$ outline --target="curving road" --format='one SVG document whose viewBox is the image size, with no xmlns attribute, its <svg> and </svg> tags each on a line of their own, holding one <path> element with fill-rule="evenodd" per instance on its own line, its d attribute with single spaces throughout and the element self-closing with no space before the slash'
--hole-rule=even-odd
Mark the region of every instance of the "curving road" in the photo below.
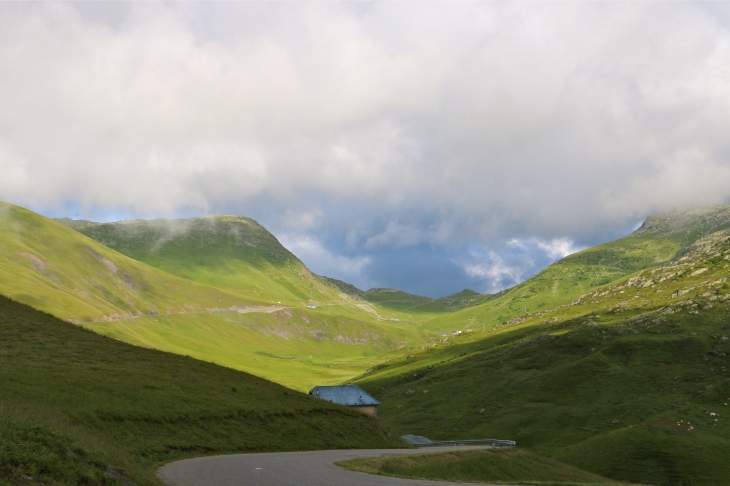
<svg viewBox="0 0 730 486">
<path fill-rule="evenodd" d="M 434 485 L 445 486 L 465 483 L 401 479 L 349 471 L 334 465 L 335 462 L 357 458 L 389 456 L 472 449 L 480 446 L 443 446 L 424 449 L 342 450 L 277 453 L 245 454 L 196 458 L 169 463 L 158 470 L 158 475 L 168 486 L 359 486 L 417 486 Z"/>
</svg>

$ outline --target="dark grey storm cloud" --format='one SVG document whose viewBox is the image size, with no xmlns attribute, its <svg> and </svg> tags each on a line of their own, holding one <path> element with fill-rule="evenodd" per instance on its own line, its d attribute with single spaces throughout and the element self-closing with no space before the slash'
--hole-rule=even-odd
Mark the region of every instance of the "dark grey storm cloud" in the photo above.
<svg viewBox="0 0 730 486">
<path fill-rule="evenodd" d="M 179 215 L 231 212 L 253 216 L 272 227 L 314 270 L 367 285 L 398 285 L 435 294 L 457 290 L 463 284 L 489 291 L 521 280 L 548 262 L 663 208 L 724 202 L 730 197 L 730 16 L 727 3 L 651 2 L 344 2 L 22 3 L 0 3 L 0 199 L 54 213 L 72 211 L 84 214 Z M 432 268 L 431 278 L 415 267 Z"/>
</svg>

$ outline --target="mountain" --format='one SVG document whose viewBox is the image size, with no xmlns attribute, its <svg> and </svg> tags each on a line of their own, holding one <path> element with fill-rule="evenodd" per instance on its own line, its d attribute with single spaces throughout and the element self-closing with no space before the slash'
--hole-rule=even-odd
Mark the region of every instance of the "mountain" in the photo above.
<svg viewBox="0 0 730 486">
<path fill-rule="evenodd" d="M 416 321 L 420 328 L 429 331 L 475 331 L 501 325 L 530 313 L 545 311 L 568 304 L 582 294 L 619 280 L 638 271 L 655 267 L 671 260 L 678 251 L 689 246 L 704 235 L 730 227 L 730 206 L 711 206 L 713 207 L 682 209 L 649 216 L 640 228 L 626 237 L 592 247 L 565 257 L 523 283 L 493 295 L 480 294 L 467 290 L 439 299 L 418 296 L 395 289 L 371 289 L 366 292 L 359 290 L 350 294 L 399 314 L 398 318 Z"/>
<path fill-rule="evenodd" d="M 704 235 L 730 227 L 730 205 L 719 205 L 707 207 L 683 209 L 679 209 L 649 216 L 638 230 L 633 233 L 633 237 L 643 237 L 650 236 L 656 238 L 666 238 L 675 241 L 682 246 L 689 246 L 693 242 Z"/>
<path fill-rule="evenodd" d="M 377 305 L 381 308 L 409 314 L 438 313 L 450 312 L 479 304 L 492 299 L 495 295 L 487 294 L 481 294 L 470 289 L 466 289 L 446 297 L 434 299 L 429 297 L 412 294 L 398 289 L 386 288 L 374 288 L 364 291 L 347 282 L 327 277 L 322 277 L 328 283 L 342 292 L 354 297 Z"/>
<path fill-rule="evenodd" d="M 506 321 L 491 323 L 487 329 L 450 337 L 444 343 L 404 353 L 372 369 L 356 382 L 383 401 L 378 415 L 399 433 L 416 433 L 436 440 L 486 437 L 517 440 L 517 444 L 586 470 L 619 480 L 662 485 L 723 485 L 730 473 L 726 458 L 730 451 L 730 423 L 726 418 L 730 401 L 730 323 L 730 231 L 727 227 L 728 207 L 681 211 L 653 216 L 633 235 L 567 258 L 548 269 L 555 276 L 564 265 L 577 273 L 581 263 L 585 269 L 598 268 L 593 262 L 613 255 L 612 268 L 618 278 L 607 285 L 589 285 L 600 280 L 586 278 L 582 283 L 586 291 L 557 306 L 538 308 Z M 661 252 L 650 265 L 642 260 L 658 248 Z M 538 275 L 537 282 L 526 281 L 522 288 L 535 288 L 546 275 Z"/>
<path fill-rule="evenodd" d="M 330 285 L 334 287 L 338 290 L 350 296 L 362 298 L 365 293 L 366 292 L 349 283 L 336 279 L 324 276 L 320 277 Z"/>
<path fill-rule="evenodd" d="M 54 221 L 15 205 L 0 202 L 0 293 L 11 298 L 63 319 L 78 322 L 104 321 L 148 315 L 201 312 L 210 309 L 257 305 L 267 302 L 258 296 L 248 297 L 171 275 L 158 269 L 122 255 Z"/>
<path fill-rule="evenodd" d="M 193 456 L 250 452 L 308 450 L 318 449 L 399 447 L 403 445 L 388 429 L 373 418 L 283 387 L 248 374 L 181 356 L 133 346 L 101 336 L 0 296 L 0 484 L 108 485 L 116 482 L 104 473 L 109 463 L 140 485 L 163 485 L 154 472 L 161 463 Z"/>
<path fill-rule="evenodd" d="M 108 247 L 68 227 L 26 209 L 4 203 L 0 205 L 0 294 L 102 334 L 137 345 L 177 353 L 252 373 L 304 392 L 313 386 L 342 383 L 384 360 L 387 353 L 401 348 L 419 346 L 431 339 L 427 333 L 406 322 L 396 322 L 367 303 L 344 295 L 314 275 L 267 232 L 244 218 L 201 218 L 180 223 L 187 229 L 186 237 L 169 235 L 170 224 L 138 222 L 105 226 L 95 233 Z M 117 252 L 111 246 L 121 249 L 134 256 L 145 255 L 158 268 Z M 96 223 L 81 222 L 89 230 L 99 227 Z M 164 271 L 164 267 L 178 272 L 181 277 Z M 116 235 L 114 239 L 103 239 L 102 235 Z"/>
<path fill-rule="evenodd" d="M 606 477 L 642 483 L 705 486 L 724 484 L 730 475 L 730 426 L 723 418 L 730 400 L 730 323 L 730 206 L 673 211 L 652 216 L 633 234 L 568 256 L 522 284 L 491 296 L 465 291 L 437 300 L 392 289 L 361 290 L 344 282 L 316 276 L 253 220 L 229 216 L 170 221 L 99 223 L 63 220 L 88 236 L 22 208 L 5 204 L 0 206 L 0 293 L 111 337 L 146 347 L 171 351 L 255 373 L 301 391 L 316 385 L 356 380 L 382 402 L 380 417 L 399 433 L 414 433 L 436 439 L 493 437 L 516 440 L 521 446 Z M 73 420 L 89 420 L 87 427 L 102 427 L 127 413 L 119 410 L 96 418 L 90 408 Z M 144 457 L 150 451 L 165 455 L 164 447 L 152 444 L 133 453 Z M 0 361 L 15 354 L 16 344 L 1 348 Z M 69 366 L 87 361 L 83 351 L 76 350 Z M 17 390 L 32 393 L 18 375 Z M 94 361 L 89 370 L 106 366 Z M 48 412 L 50 401 L 37 408 Z"/>
<path fill-rule="evenodd" d="M 569 303 L 583 294 L 620 280 L 639 271 L 653 268 L 671 261 L 677 251 L 687 247 L 703 236 L 730 226 L 730 206 L 714 206 L 706 208 L 695 208 L 656 214 L 649 217 L 640 228 L 628 236 L 572 254 L 553 264 L 535 276 L 520 284 L 504 291 L 484 303 L 442 316 L 435 316 L 423 325 L 424 329 L 448 331 L 465 330 L 483 330 L 521 319 L 529 313 L 544 312 Z"/>
<path fill-rule="evenodd" d="M 183 278 L 275 303 L 291 305 L 313 302 L 341 301 L 348 298 L 315 275 L 294 255 L 279 243 L 271 233 L 252 219 L 238 216 L 210 216 L 186 219 L 127 220 L 111 223 L 100 223 L 62 218 L 57 221 L 129 257 Z"/>
</svg>

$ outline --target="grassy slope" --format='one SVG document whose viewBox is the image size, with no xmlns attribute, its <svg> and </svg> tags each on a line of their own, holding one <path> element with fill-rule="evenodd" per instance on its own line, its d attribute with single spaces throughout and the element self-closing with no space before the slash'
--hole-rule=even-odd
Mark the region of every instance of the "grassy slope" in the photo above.
<svg viewBox="0 0 730 486">
<path fill-rule="evenodd" d="M 531 484 L 568 486 L 573 485 L 620 484 L 614 481 L 538 455 L 529 451 L 512 449 L 478 449 L 443 453 L 359 459 L 337 463 L 339 465 L 351 470 L 390 476 L 421 479 L 498 484 Z"/>
<path fill-rule="evenodd" d="M 727 419 L 730 390 L 729 374 L 730 330 L 729 320 L 730 233 L 722 231 L 701 239 L 681 258 L 586 294 L 574 305 L 528 315 L 525 320 L 489 329 L 475 339 L 471 336 L 451 346 L 437 346 L 380 367 L 360 382 L 383 401 L 379 416 L 401 433 L 415 433 L 435 439 L 492 437 L 517 440 L 518 444 L 590 471 L 617 479 L 656 484 L 722 485 L 730 475 L 730 424 Z"/>
<path fill-rule="evenodd" d="M 196 455 L 240 452 L 375 447 L 399 447 L 399 441 L 387 439 L 388 432 L 375 420 L 353 411 L 293 391 L 247 374 L 181 356 L 140 348 L 101 336 L 9 300 L 0 298 L 0 483 L 21 484 L 25 474 L 44 484 L 113 484 L 101 474 L 107 463 L 119 468 L 140 485 L 162 484 L 154 477 L 154 469 L 163 462 Z"/>
<path fill-rule="evenodd" d="M 348 296 L 343 294 L 311 273 L 298 258 L 281 245 L 275 237 L 252 219 L 236 216 L 211 216 L 188 219 L 165 220 L 161 219 L 152 221 L 138 220 L 102 224 L 86 221 L 76 221 L 65 218 L 58 221 L 130 257 L 184 278 L 216 287 L 228 289 L 247 295 L 253 295 L 272 303 L 280 302 L 286 305 L 348 301 Z"/>
<path fill-rule="evenodd" d="M 300 391 L 307 391 L 317 385 L 339 384 L 382 362 L 384 353 L 414 343 L 424 342 L 421 334 L 405 324 L 387 323 L 364 324 L 360 321 L 330 312 L 297 308 L 286 308 L 273 313 L 241 313 L 233 312 L 202 315 L 172 316 L 150 316 L 137 319 L 84 325 L 89 329 L 130 343 L 186 355 L 255 374 Z"/>
<path fill-rule="evenodd" d="M 499 294 L 482 304 L 428 320 L 423 328 L 433 330 L 483 330 L 530 313 L 545 311 L 567 304 L 580 295 L 602 286 L 615 282 L 638 271 L 655 267 L 669 261 L 679 249 L 689 246 L 696 240 L 706 234 L 730 227 L 730 206 L 716 206 L 651 215 L 638 230 L 626 237 L 590 248 L 566 257 L 525 282 Z"/>
<path fill-rule="evenodd" d="M 265 299 L 270 302 L 298 306 L 311 303 L 319 306 L 346 305 L 357 319 L 372 323 L 378 316 L 418 322 L 487 300 L 491 297 L 467 290 L 441 299 L 433 299 L 392 289 L 374 289 L 364 291 L 344 282 L 312 274 L 298 258 L 281 245 L 273 235 L 252 219 L 236 216 L 210 216 L 189 219 L 159 220 L 150 221 L 140 220 L 101 223 L 63 218 L 58 221 L 130 257 L 187 279 Z M 362 309 L 368 303 L 376 304 L 376 308 Z"/>
<path fill-rule="evenodd" d="M 529 313 L 548 311 L 569 303 L 581 294 L 619 280 L 638 271 L 660 265 L 670 260 L 679 249 L 690 244 L 697 237 L 730 224 L 730 212 L 726 207 L 701 209 L 699 214 L 692 214 L 693 218 L 681 218 L 670 214 L 671 225 L 667 223 L 667 215 L 649 217 L 646 226 L 627 237 L 590 248 L 569 256 L 552 265 L 534 277 L 514 287 L 493 295 L 486 295 L 467 290 L 439 299 L 418 296 L 394 289 L 372 289 L 366 292 L 356 289 L 349 294 L 374 304 L 376 308 L 390 311 L 392 317 L 418 324 L 421 329 L 429 331 L 483 331 Z M 343 291 L 347 292 L 347 284 L 335 281 Z M 695 224 L 699 219 L 703 224 Z"/>
<path fill-rule="evenodd" d="M 639 230 L 624 238 L 596 246 L 571 255 L 552 265 L 534 277 L 512 288 L 493 295 L 478 294 L 468 290 L 440 299 L 432 299 L 393 289 L 372 289 L 366 292 L 332 279 L 333 283 L 345 292 L 374 304 L 376 308 L 391 311 L 393 317 L 420 324 L 422 329 L 432 331 L 481 330 L 501 324 L 529 313 L 544 312 L 569 303 L 580 295 L 602 286 L 615 282 L 638 271 L 662 265 L 671 259 L 679 249 L 686 247 L 701 236 L 730 226 L 730 206 L 717 206 L 652 215 Z"/>
<path fill-rule="evenodd" d="M 395 289 L 381 288 L 374 288 L 363 293 L 361 297 L 366 301 L 376 304 L 382 308 L 417 316 L 423 321 L 425 314 L 436 315 L 453 312 L 457 310 L 474 306 L 492 299 L 493 295 L 480 294 L 469 289 L 438 299 L 415 295 Z"/>
<path fill-rule="evenodd" d="M 493 299 L 496 295 L 488 294 L 481 294 L 470 289 L 466 289 L 446 297 L 435 299 L 428 297 L 411 294 L 397 289 L 385 288 L 374 288 L 364 291 L 347 282 L 327 277 L 320 277 L 327 283 L 336 288 L 341 292 L 357 299 L 374 304 L 380 309 L 392 312 L 397 312 L 398 317 L 415 318 L 418 322 L 422 322 L 438 315 L 473 306 Z"/>
<path fill-rule="evenodd" d="M 121 254 L 61 224 L 17 206 L 3 204 L 0 208 L 0 293 L 61 318 L 82 324 L 93 330 L 132 343 L 187 355 L 250 372 L 300 390 L 307 390 L 313 386 L 340 383 L 380 362 L 379 356 L 399 347 L 421 345 L 428 336 L 406 324 L 382 321 L 361 301 L 331 301 L 341 294 L 313 276 L 266 232 L 253 223 L 255 231 L 253 237 L 238 227 L 239 219 L 215 218 L 198 223 L 214 230 L 190 234 L 191 248 L 165 260 L 170 266 L 179 257 L 178 267 L 184 268 L 189 265 L 192 273 L 212 275 L 196 282 L 170 274 Z M 218 260 L 239 241 L 250 243 L 265 253 L 256 257 L 256 265 L 275 277 L 267 278 L 255 273 L 236 275 L 234 262 L 224 268 L 204 265 Z M 296 300 L 296 293 L 305 291 L 311 279 L 314 297 L 329 301 L 313 310 L 303 306 L 272 312 L 210 312 L 216 309 Z M 238 288 L 232 283 L 244 281 L 259 288 Z M 204 283 L 230 286 L 221 290 Z M 212 254 L 205 254 L 203 246 L 212 246 Z M 173 239 L 167 242 L 174 247 L 180 241 Z M 296 277 L 291 271 L 295 266 L 299 273 Z M 134 236 L 132 243 L 145 238 Z"/>
<path fill-rule="evenodd" d="M 141 315 L 156 312 L 160 313 L 186 311 L 196 307 L 225 307 L 259 303 L 259 299 L 243 297 L 232 292 L 203 285 L 170 275 L 150 266 L 124 256 L 64 226 L 30 211 L 10 204 L 0 203 L 0 293 L 64 319 L 87 321 L 109 317 Z"/>
<path fill-rule="evenodd" d="M 645 268 L 651 268 L 669 260 L 682 245 L 671 240 L 660 238 L 631 236 L 597 246 L 569 256 L 550 266 L 534 277 L 496 296 L 485 303 L 442 316 L 436 317 L 426 322 L 423 328 L 435 330 L 483 330 L 530 313 L 545 311 L 568 304 L 578 296 L 598 287 L 611 283 Z"/>
</svg>

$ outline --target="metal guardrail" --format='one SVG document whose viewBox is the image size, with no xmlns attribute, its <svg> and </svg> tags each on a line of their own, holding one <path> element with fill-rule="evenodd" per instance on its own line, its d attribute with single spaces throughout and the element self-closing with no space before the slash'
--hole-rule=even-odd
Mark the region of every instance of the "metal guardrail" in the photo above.
<svg viewBox="0 0 730 486">
<path fill-rule="evenodd" d="M 493 447 L 515 447 L 517 442 L 510 440 L 482 439 L 466 440 L 439 441 L 435 442 L 422 436 L 417 436 L 408 434 L 401 437 L 406 442 L 416 447 L 428 447 L 448 445 L 463 445 L 486 444 L 492 444 Z"/>
</svg>

